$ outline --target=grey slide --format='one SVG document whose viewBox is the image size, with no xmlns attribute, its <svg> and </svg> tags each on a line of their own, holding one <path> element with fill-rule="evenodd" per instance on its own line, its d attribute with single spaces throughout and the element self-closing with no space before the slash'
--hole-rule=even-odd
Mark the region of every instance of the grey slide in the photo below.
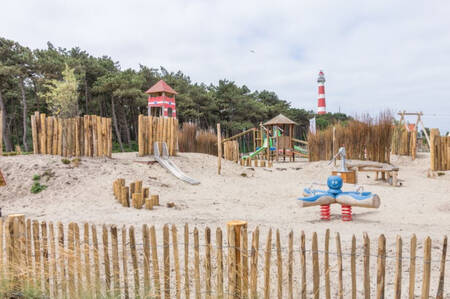
<svg viewBox="0 0 450 299">
<path fill-rule="evenodd" d="M 169 158 L 167 146 L 166 142 L 162 142 L 162 155 L 160 155 L 159 146 L 158 147 L 158 142 L 154 142 L 154 157 L 157 162 L 163 167 L 173 174 L 176 177 L 188 183 L 193 185 L 197 185 L 201 183 L 200 182 L 188 176 L 177 167 Z"/>
</svg>

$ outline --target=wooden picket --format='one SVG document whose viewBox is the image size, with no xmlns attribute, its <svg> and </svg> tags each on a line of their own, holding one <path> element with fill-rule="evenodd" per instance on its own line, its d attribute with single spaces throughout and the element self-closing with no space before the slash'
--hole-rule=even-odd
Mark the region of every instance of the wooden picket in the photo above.
<svg viewBox="0 0 450 299">
<path fill-rule="evenodd" d="M 65 119 L 48 116 L 43 113 L 36 112 L 31 117 L 32 134 L 33 144 L 33 154 L 39 154 L 58 155 L 66 157 L 76 156 L 77 157 L 83 156 L 94 157 L 111 157 L 112 153 L 112 133 L 111 118 L 107 118 L 93 115 L 86 115 L 83 117 L 77 117 Z"/>
<path fill-rule="evenodd" d="M 105 225 L 101 227 L 101 251 L 97 237 L 97 225 L 71 223 L 67 225 L 25 220 L 24 215 L 11 215 L 4 221 L 0 218 L 0 276 L 3 282 L 0 296 L 5 297 L 26 287 L 33 287 L 45 297 L 54 298 L 96 298 L 110 296 L 116 298 L 189 298 L 192 285 L 194 298 L 299 298 L 303 296 L 310 298 L 326 298 L 330 297 L 349 298 L 385 298 L 389 296 L 395 298 L 408 297 L 435 298 L 446 298 L 450 296 L 449 283 L 446 274 L 447 237 L 439 244 L 428 237 L 418 245 L 414 234 L 411 239 L 409 249 L 403 246 L 402 237 L 394 239 L 395 248 L 387 248 L 386 238 L 382 234 L 378 239 L 378 250 L 371 255 L 369 237 L 364 233 L 360 248 L 355 235 L 346 244 L 336 232 L 335 243 L 330 241 L 330 230 L 325 231 L 324 243 L 320 245 L 317 233 L 299 235 L 300 246 L 296 248 L 296 237 L 291 230 L 285 238 L 280 230 L 269 229 L 264 248 L 259 249 L 259 227 L 249 233 L 246 226 L 228 229 L 227 246 L 223 245 L 222 230 L 218 228 L 214 239 L 211 235 L 211 229 L 206 226 L 203 234 L 195 227 L 190 235 L 188 225 L 184 229 L 184 238 L 179 244 L 176 225 L 164 225 L 161 231 L 153 226 L 145 225 L 136 232 L 133 226 L 119 228 L 115 225 Z M 376 270 L 376 285 L 371 282 L 370 273 Z M 370 267 L 370 257 L 376 258 L 376 268 Z M 414 284 L 417 278 L 421 283 L 420 290 L 415 290 Z M 184 246 L 184 258 L 179 256 L 179 246 Z M 423 255 L 416 256 L 416 248 L 423 248 Z M 134 281 L 131 289 L 129 293 L 129 278 Z M 416 272 L 416 259 L 420 270 L 420 276 Z M 179 266 L 184 259 L 184 272 Z M 247 237 L 251 237 L 251 243 L 247 244 Z M 409 279 L 402 278 L 408 273 Z M 405 263 L 409 259 L 409 266 Z"/>
</svg>

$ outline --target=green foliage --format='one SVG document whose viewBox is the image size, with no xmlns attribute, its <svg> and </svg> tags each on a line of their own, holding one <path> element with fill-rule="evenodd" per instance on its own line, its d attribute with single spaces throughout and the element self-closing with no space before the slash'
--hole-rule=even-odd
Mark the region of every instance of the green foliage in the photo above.
<svg viewBox="0 0 450 299">
<path fill-rule="evenodd" d="M 49 80 L 44 86 L 49 90 L 46 92 L 38 94 L 43 98 L 44 98 L 48 106 L 48 108 L 52 113 L 53 115 L 65 118 L 77 116 L 78 114 L 78 84 L 77 80 L 75 76 L 74 69 L 72 69 L 66 64 L 64 71 L 62 72 L 63 80 Z"/>
<path fill-rule="evenodd" d="M 225 136 L 234 134 L 264 122 L 282 113 L 299 124 L 295 132 L 296 138 L 302 138 L 307 134 L 309 119 L 315 116 L 314 112 L 294 107 L 287 99 L 282 99 L 274 92 L 269 90 L 251 91 L 247 86 L 225 79 L 210 85 L 192 82 L 189 76 L 180 71 L 171 72 L 163 67 L 157 68 L 141 65 L 138 70 L 130 69 L 122 70 L 118 62 L 107 56 L 95 57 L 77 47 L 66 49 L 48 43 L 46 49 L 31 50 L 12 40 L 0 38 L 0 94 L 5 105 L 8 127 L 4 140 L 7 151 L 12 151 L 12 145 L 23 143 L 23 125 L 30 126 L 30 116 L 34 111 L 66 117 L 78 115 L 94 114 L 117 119 L 117 129 L 113 122 L 114 152 L 120 150 L 118 143 L 119 135 L 125 151 L 137 151 L 137 115 L 147 113 L 147 96 L 144 92 L 159 80 L 163 79 L 176 90 L 177 116 L 181 124 L 190 121 L 196 123 L 201 129 L 215 128 L 217 122 L 221 123 Z M 336 113 L 317 116 L 317 128 L 323 129 L 339 121 L 346 122 L 349 118 L 344 114 Z M 24 123 L 21 103 L 22 97 L 20 83 L 24 86 L 28 107 L 28 111 Z M 31 145 L 31 131 L 30 127 L 25 138 Z"/>
<path fill-rule="evenodd" d="M 32 181 L 39 181 L 41 178 L 41 176 L 37 174 L 35 174 L 32 179 L 34 180 Z"/>
<path fill-rule="evenodd" d="M 61 162 L 66 165 L 70 164 L 72 162 L 68 159 L 64 158 L 60 160 L 62 161 Z"/>
<path fill-rule="evenodd" d="M 137 152 L 138 150 L 138 143 L 135 141 L 133 141 L 129 144 L 124 144 L 124 152 Z M 112 153 L 117 153 L 122 152 L 120 146 L 118 142 L 113 142 L 112 147 Z"/>
<path fill-rule="evenodd" d="M 31 193 L 35 194 L 39 193 L 44 190 L 47 189 L 48 186 L 44 185 L 42 185 L 39 183 L 41 182 L 35 181 L 32 186 L 31 189 Z"/>
</svg>

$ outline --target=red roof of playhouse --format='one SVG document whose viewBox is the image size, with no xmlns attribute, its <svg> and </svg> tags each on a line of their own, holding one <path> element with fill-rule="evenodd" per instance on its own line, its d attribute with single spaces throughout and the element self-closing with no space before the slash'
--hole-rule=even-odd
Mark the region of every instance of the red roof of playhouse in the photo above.
<svg viewBox="0 0 450 299">
<path fill-rule="evenodd" d="M 408 130 L 411 131 L 415 131 L 416 127 L 415 129 L 415 124 L 408 124 Z"/>
<path fill-rule="evenodd" d="M 158 81 L 158 82 L 145 92 L 146 93 L 148 94 L 161 92 L 165 92 L 169 94 L 177 94 L 177 92 L 170 87 L 165 81 L 162 80 Z"/>
</svg>

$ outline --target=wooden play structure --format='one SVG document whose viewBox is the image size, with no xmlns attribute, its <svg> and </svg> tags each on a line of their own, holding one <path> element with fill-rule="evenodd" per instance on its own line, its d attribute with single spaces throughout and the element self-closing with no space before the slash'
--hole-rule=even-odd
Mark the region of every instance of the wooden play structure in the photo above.
<svg viewBox="0 0 450 299">
<path fill-rule="evenodd" d="M 160 80 L 154 85 L 145 92 L 149 94 L 148 101 L 148 116 L 159 117 L 171 117 L 176 118 L 176 108 L 175 95 L 178 93 L 170 87 L 164 80 Z"/>
<path fill-rule="evenodd" d="M 155 194 L 154 195 L 150 194 L 149 188 L 143 188 L 142 181 L 138 181 L 130 183 L 130 187 L 125 185 L 125 179 L 119 178 L 113 182 L 113 193 L 116 199 L 125 207 L 132 207 L 137 209 L 141 209 L 145 206 L 145 209 L 152 210 L 154 206 L 159 206 L 159 195 Z"/>
<path fill-rule="evenodd" d="M 217 124 L 218 136 L 218 166 L 220 174 L 220 160 L 222 158 L 239 163 L 244 166 L 253 166 L 272 167 L 272 161 L 295 161 L 295 156 L 300 157 L 307 158 L 307 148 L 308 142 L 294 138 L 294 127 L 298 124 L 281 114 L 275 117 L 263 124 L 261 122 L 258 128 L 251 128 L 235 135 L 224 139 L 221 139 L 220 124 Z"/>
<path fill-rule="evenodd" d="M 112 153 L 112 133 L 111 118 L 106 118 L 93 115 L 87 115 L 83 117 L 78 117 L 65 119 L 54 117 L 48 117 L 43 113 L 36 112 L 31 117 L 31 121 L 33 145 L 33 150 L 34 154 L 40 154 L 57 155 L 65 157 L 77 156 L 98 157 L 111 157 Z"/>
<path fill-rule="evenodd" d="M 139 115 L 138 120 L 138 138 L 139 156 L 152 155 L 154 154 L 154 142 L 164 142 L 167 144 L 169 155 L 172 156 L 176 155 L 177 150 L 178 128 L 178 119 L 171 117 L 158 117 Z"/>
<path fill-rule="evenodd" d="M 430 149 L 431 167 L 430 167 L 432 171 L 443 171 L 450 170 L 450 136 L 445 137 L 440 135 L 439 129 L 431 129 L 430 136 Z"/>
</svg>

